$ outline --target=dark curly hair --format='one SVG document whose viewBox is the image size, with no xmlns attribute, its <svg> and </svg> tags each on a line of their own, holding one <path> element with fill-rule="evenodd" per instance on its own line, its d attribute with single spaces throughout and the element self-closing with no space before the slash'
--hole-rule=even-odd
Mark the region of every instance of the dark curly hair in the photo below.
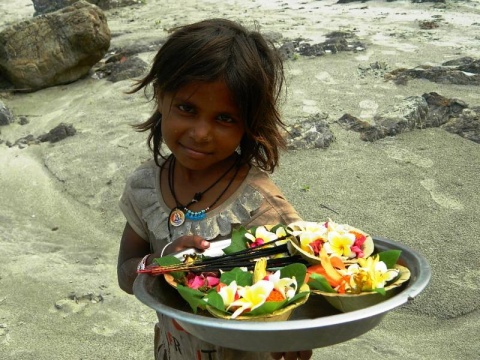
<svg viewBox="0 0 480 360">
<path fill-rule="evenodd" d="M 156 55 L 150 72 L 142 79 L 138 81 L 129 93 L 134 93 L 151 84 L 153 88 L 152 100 L 157 102 L 160 94 L 174 93 L 189 83 L 198 81 L 209 82 L 223 80 L 233 95 L 245 125 L 245 133 L 241 141 L 240 162 L 255 165 L 267 172 L 273 172 L 279 161 L 279 151 L 286 148 L 285 139 L 280 131 L 285 129 L 285 125 L 282 121 L 278 109 L 278 104 L 284 81 L 284 75 L 282 59 L 272 42 L 268 41 L 257 31 L 249 31 L 238 23 L 224 19 L 209 19 L 175 29 Z M 134 125 L 137 131 L 150 131 L 147 141 L 158 166 L 158 157 L 166 158 L 160 151 L 163 141 L 160 124 L 162 115 L 156 111 L 148 120 L 140 124 Z"/>
</svg>

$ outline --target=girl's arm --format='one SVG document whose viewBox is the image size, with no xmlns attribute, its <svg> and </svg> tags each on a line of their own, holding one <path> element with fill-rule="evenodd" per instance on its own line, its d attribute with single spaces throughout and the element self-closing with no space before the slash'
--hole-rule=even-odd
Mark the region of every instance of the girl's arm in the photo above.
<svg viewBox="0 0 480 360">
<path fill-rule="evenodd" d="M 150 253 L 150 244 L 138 235 L 127 222 L 125 226 L 121 240 L 117 266 L 117 276 L 119 285 L 121 289 L 130 294 L 133 294 L 133 284 L 137 275 L 137 266 L 144 256 Z"/>
<path fill-rule="evenodd" d="M 147 255 L 149 255 L 145 262 L 147 266 L 156 258 L 186 249 L 191 248 L 196 248 L 199 250 L 209 249 L 210 243 L 201 237 L 196 235 L 190 236 L 182 236 L 166 246 L 162 252 L 150 253 L 150 244 L 137 234 L 127 222 L 125 226 L 121 240 L 117 266 L 117 275 L 120 288 L 129 294 L 133 294 L 133 284 L 137 275 L 137 267 L 140 261 Z"/>
</svg>

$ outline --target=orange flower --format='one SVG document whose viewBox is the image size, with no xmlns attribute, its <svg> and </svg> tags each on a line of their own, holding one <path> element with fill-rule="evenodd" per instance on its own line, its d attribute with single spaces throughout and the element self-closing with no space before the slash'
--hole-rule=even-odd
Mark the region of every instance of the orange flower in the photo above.
<svg viewBox="0 0 480 360">
<path fill-rule="evenodd" d="M 279 302 L 285 300 L 285 298 L 281 293 L 281 292 L 275 289 L 273 289 L 265 301 L 268 302 Z"/>
</svg>

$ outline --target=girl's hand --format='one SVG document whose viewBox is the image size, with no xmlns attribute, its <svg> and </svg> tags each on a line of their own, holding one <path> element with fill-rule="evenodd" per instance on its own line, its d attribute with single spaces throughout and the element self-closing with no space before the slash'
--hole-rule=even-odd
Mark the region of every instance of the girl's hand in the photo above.
<svg viewBox="0 0 480 360">
<path fill-rule="evenodd" d="M 272 358 L 275 360 L 282 360 L 280 359 L 289 360 L 308 360 L 311 358 L 312 354 L 312 350 L 306 350 L 302 351 L 290 352 L 286 352 L 280 353 L 282 352 L 277 352 L 271 353 Z"/>
<path fill-rule="evenodd" d="M 210 242 L 199 236 L 195 235 L 185 235 L 178 238 L 171 243 L 167 245 L 163 252 L 163 256 L 180 251 L 191 248 L 196 248 L 197 250 L 204 251 L 210 247 Z"/>
</svg>

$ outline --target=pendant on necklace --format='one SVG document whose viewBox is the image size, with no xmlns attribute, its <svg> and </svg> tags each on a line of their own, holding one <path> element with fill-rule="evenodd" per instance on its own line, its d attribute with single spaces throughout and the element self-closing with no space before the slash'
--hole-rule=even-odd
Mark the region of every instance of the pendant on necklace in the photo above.
<svg viewBox="0 0 480 360">
<path fill-rule="evenodd" d="M 185 214 L 181 209 L 177 208 L 176 208 L 172 210 L 170 214 L 169 221 L 171 225 L 177 227 L 181 225 L 185 222 Z"/>
</svg>

